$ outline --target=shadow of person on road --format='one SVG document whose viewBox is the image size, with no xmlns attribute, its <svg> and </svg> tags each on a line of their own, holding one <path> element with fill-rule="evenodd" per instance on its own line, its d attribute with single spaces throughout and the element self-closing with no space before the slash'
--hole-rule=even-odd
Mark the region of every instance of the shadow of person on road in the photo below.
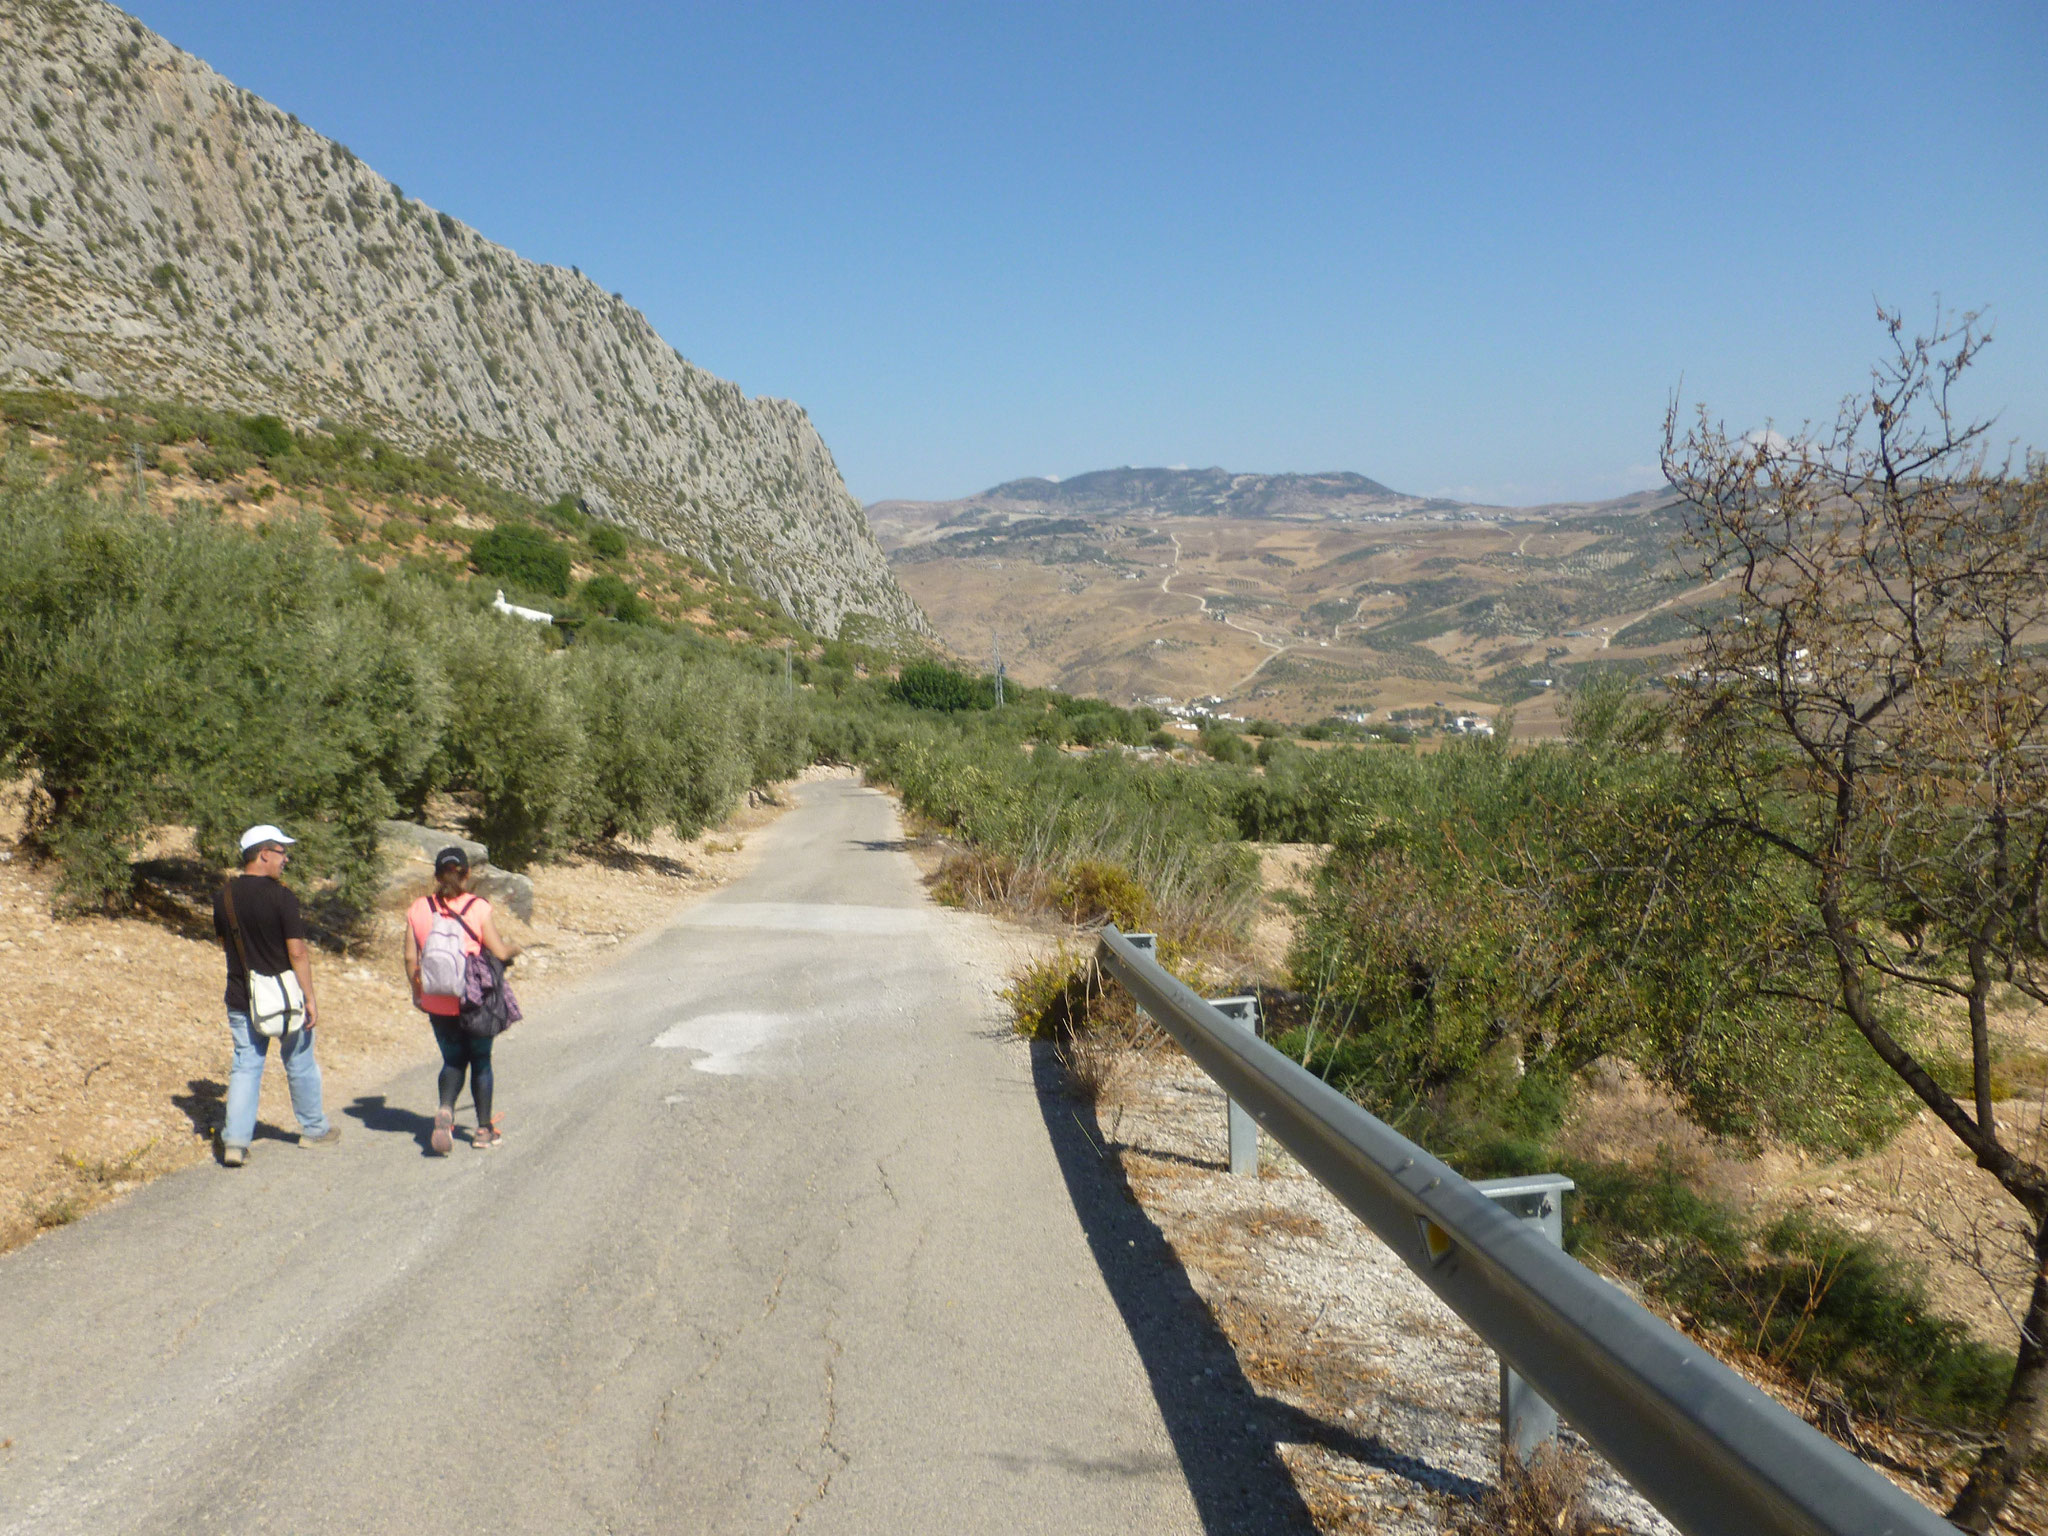
<svg viewBox="0 0 2048 1536">
<path fill-rule="evenodd" d="M 343 1113 L 358 1120 L 368 1131 L 413 1135 L 423 1156 L 432 1155 L 430 1139 L 434 1123 L 432 1116 L 390 1105 L 383 1094 L 360 1096 L 344 1108 Z"/>
<path fill-rule="evenodd" d="M 1484 1485 L 1260 1392 L 1245 1376 L 1229 1340 L 1158 1226 L 1144 1213 L 1093 1107 L 1070 1093 L 1054 1045 L 1036 1041 L 1030 1049 L 1039 1107 L 1077 1215 L 1105 1281 L 1136 1346 L 1206 1532 L 1313 1532 L 1314 1521 L 1278 1451 L 1279 1443 L 1311 1444 L 1404 1478 L 1421 1489 L 1471 1499 L 1485 1493 Z"/>
<path fill-rule="evenodd" d="M 189 1079 L 186 1093 L 174 1093 L 169 1096 L 170 1103 L 186 1116 L 195 1134 L 212 1140 L 216 1162 L 221 1156 L 219 1137 L 225 1120 L 226 1084 L 210 1079 Z M 259 1120 L 252 1134 L 252 1141 L 273 1140 L 283 1142 L 295 1141 L 295 1135 Z"/>
</svg>

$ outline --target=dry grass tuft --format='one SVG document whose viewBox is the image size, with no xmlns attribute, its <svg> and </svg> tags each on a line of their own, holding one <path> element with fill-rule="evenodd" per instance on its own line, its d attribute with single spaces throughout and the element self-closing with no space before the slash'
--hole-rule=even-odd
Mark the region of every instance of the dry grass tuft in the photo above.
<svg viewBox="0 0 2048 1536">
<path fill-rule="evenodd" d="M 1119 1088 L 1128 1071 L 1129 1051 L 1121 1042 L 1091 1033 L 1072 1035 L 1057 1043 L 1055 1047 L 1068 1090 L 1080 1103 L 1097 1108 L 1117 1102 Z"/>
<path fill-rule="evenodd" d="M 103 1158 L 65 1152 L 60 1159 L 91 1183 L 97 1185 L 110 1185 L 135 1176 L 139 1164 L 158 1144 L 160 1137 L 154 1136 L 134 1150 L 118 1157 Z"/>
<path fill-rule="evenodd" d="M 1465 1506 L 1453 1516 L 1451 1528 L 1459 1536 L 1607 1536 L 1615 1529 L 1593 1519 L 1585 1508 L 1584 1491 L 1592 1463 L 1587 1452 L 1552 1444 L 1541 1447 L 1527 1468 L 1510 1457 L 1497 1484 L 1481 1499 Z"/>
<path fill-rule="evenodd" d="M 949 850 L 929 884 L 933 898 L 939 904 L 980 912 L 1002 913 L 1040 911 L 1050 905 L 1045 874 L 1039 869 L 1002 854 L 976 848 Z"/>
</svg>

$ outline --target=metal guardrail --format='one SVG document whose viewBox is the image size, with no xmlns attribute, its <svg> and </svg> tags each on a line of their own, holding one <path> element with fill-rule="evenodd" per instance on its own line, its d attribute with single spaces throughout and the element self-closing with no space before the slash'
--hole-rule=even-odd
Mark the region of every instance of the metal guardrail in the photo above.
<svg viewBox="0 0 2048 1536">
<path fill-rule="evenodd" d="M 1100 934 L 1099 961 L 1211 1077 L 1367 1225 L 1649 1500 L 1688 1536 L 1952 1536 L 1952 1526 L 1510 1214 L 1455 1171 L 1240 1026 L 1235 1026 L 1112 926 Z"/>
</svg>

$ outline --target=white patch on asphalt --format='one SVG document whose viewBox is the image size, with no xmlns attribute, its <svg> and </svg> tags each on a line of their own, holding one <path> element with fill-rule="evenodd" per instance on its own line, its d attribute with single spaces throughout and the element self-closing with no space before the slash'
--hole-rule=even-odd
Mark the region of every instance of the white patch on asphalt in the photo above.
<svg viewBox="0 0 2048 1536">
<path fill-rule="evenodd" d="M 928 910 L 921 907 L 883 907 L 839 904 L 759 903 L 706 903 L 691 909 L 679 920 L 678 927 L 748 929 L 865 936 L 911 934 L 925 930 L 928 922 Z"/>
<path fill-rule="evenodd" d="M 692 1050 L 703 1054 L 692 1064 L 696 1070 L 719 1075 L 745 1074 L 751 1064 L 749 1058 L 776 1039 L 794 1020 L 787 1015 L 741 1012 L 703 1014 L 671 1025 L 651 1043 L 655 1048 Z"/>
</svg>

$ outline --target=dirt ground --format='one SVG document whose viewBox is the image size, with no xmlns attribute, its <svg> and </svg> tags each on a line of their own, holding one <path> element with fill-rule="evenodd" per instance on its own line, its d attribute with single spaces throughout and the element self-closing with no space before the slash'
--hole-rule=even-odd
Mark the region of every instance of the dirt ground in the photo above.
<svg viewBox="0 0 2048 1536">
<path fill-rule="evenodd" d="M 27 785 L 0 785 L 0 1251 L 21 1244 L 155 1177 L 209 1156 L 222 1117 L 230 1051 L 222 1001 L 225 963 L 200 891 L 156 892 L 147 909 L 120 917 L 53 918 L 54 870 L 34 863 L 20 844 Z M 662 922 L 679 904 L 734 877 L 746 864 L 749 834 L 780 813 L 781 804 L 764 801 L 741 809 L 719 829 L 685 843 L 672 837 L 535 869 L 533 923 L 499 908 L 500 930 L 526 948 L 511 978 L 523 1001 L 537 1004 Z M 404 866 L 374 916 L 372 938 L 355 953 L 314 950 L 314 981 L 321 1008 L 317 1045 L 329 1110 L 409 1065 L 434 1058 L 432 1035 L 410 1002 L 401 961 L 403 908 L 430 883 L 430 868 Z M 263 1082 L 258 1139 L 296 1137 L 283 1072 L 273 1063 Z M 176 852 L 175 830 L 159 843 Z"/>
</svg>

